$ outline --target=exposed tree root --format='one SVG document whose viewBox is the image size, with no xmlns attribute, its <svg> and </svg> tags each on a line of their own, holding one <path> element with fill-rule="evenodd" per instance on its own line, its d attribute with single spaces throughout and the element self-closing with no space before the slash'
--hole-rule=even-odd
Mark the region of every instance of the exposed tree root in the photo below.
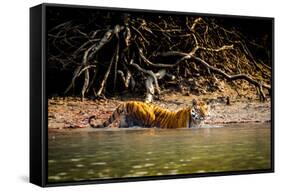
<svg viewBox="0 0 281 191">
<path fill-rule="evenodd" d="M 103 97 L 106 91 L 113 94 L 124 91 L 119 87 L 129 88 L 135 92 L 146 92 L 145 101 L 152 102 L 154 94 L 161 95 L 161 89 L 168 81 L 165 77 L 159 86 L 159 80 L 166 76 L 175 81 L 177 85 L 184 81 L 186 86 L 191 83 L 204 91 L 209 91 L 205 83 L 196 81 L 201 77 L 213 87 L 219 89 L 220 83 L 213 83 L 219 80 L 231 81 L 244 80 L 255 86 L 261 101 L 266 100 L 267 92 L 271 92 L 271 63 L 267 62 L 271 60 L 268 48 L 258 42 L 256 38 L 254 42 L 243 35 L 238 30 L 225 28 L 217 24 L 215 19 L 179 16 L 170 17 L 166 16 L 148 18 L 141 16 L 135 16 L 128 14 L 124 14 L 118 24 L 109 25 L 108 15 L 100 15 L 104 22 L 97 19 L 93 22 L 75 24 L 75 21 L 64 21 L 50 29 L 48 33 L 49 49 L 48 55 L 49 67 L 72 72 L 72 78 L 64 91 L 65 95 L 75 88 L 75 84 L 80 80 L 78 87 L 82 101 L 86 95 L 93 95 L 97 97 Z M 257 49 L 269 57 L 259 57 L 254 53 Z M 266 94 L 263 89 L 267 90 Z"/>
</svg>

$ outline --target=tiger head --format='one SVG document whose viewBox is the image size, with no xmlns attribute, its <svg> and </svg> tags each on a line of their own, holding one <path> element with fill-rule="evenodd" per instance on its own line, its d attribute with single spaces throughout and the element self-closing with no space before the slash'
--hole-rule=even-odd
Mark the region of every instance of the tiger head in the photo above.
<svg viewBox="0 0 281 191">
<path fill-rule="evenodd" d="M 209 114 L 210 107 L 209 107 L 208 103 L 202 101 L 198 101 L 194 99 L 193 98 L 192 105 L 190 112 L 191 120 L 189 121 L 195 125 L 199 125 L 202 121 L 204 121 Z"/>
</svg>

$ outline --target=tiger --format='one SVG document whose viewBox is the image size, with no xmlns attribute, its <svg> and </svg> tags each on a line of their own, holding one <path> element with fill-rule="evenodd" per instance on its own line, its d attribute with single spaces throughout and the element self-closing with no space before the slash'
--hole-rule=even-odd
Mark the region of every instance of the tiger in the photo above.
<svg viewBox="0 0 281 191">
<path fill-rule="evenodd" d="M 120 120 L 119 128 L 124 128 L 128 127 L 137 126 L 151 128 L 151 127 L 158 128 L 169 129 L 182 128 L 186 128 L 198 127 L 204 119 L 208 116 L 209 112 L 209 107 L 207 103 L 193 99 L 192 106 L 182 108 L 176 111 L 171 111 L 151 103 L 147 103 L 139 101 L 128 101 L 120 104 L 115 110 L 112 114 L 107 120 L 100 124 L 93 124 L 92 120 L 97 118 L 94 114 L 88 118 L 88 122 L 92 128 L 106 128 L 117 119 L 121 119 Z"/>
</svg>

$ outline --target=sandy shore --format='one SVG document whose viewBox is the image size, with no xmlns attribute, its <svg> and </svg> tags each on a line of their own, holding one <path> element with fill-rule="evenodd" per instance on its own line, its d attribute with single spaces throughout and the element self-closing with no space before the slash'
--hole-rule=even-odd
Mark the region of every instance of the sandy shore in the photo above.
<svg viewBox="0 0 281 191">
<path fill-rule="evenodd" d="M 92 115 L 96 115 L 98 120 L 102 121 L 108 118 L 114 110 L 118 104 L 129 99 L 122 100 L 117 98 L 116 99 L 100 100 L 93 100 L 87 99 L 81 103 L 80 98 L 70 97 L 64 98 L 60 97 L 49 98 L 48 105 L 48 129 L 55 129 L 84 128 L 89 127 L 88 122 L 88 117 Z M 205 123 L 210 125 L 214 124 L 237 123 L 250 123 L 255 122 L 259 123 L 268 122 L 271 120 L 271 108 L 270 101 L 264 102 L 262 103 L 257 100 L 241 99 L 231 99 L 230 105 L 226 105 L 225 99 L 222 96 L 217 98 L 212 98 L 210 116 L 206 119 Z M 161 99 L 154 102 L 163 107 L 173 110 L 190 105 L 192 98 L 189 96 L 183 96 L 175 94 L 172 94 L 161 97 Z M 111 125 L 111 127 L 117 127 L 118 121 Z M 211 99 L 207 97 L 201 97 L 198 99 Z"/>
</svg>

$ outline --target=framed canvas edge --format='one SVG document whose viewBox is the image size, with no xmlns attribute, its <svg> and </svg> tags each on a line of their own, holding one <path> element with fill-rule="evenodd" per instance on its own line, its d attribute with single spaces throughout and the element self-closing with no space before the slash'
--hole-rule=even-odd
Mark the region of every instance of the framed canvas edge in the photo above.
<svg viewBox="0 0 281 191">
<path fill-rule="evenodd" d="M 272 51 L 271 53 L 272 57 L 271 76 L 271 166 L 272 172 L 275 172 L 275 104 L 274 106 L 275 100 L 275 69 L 274 71 L 275 65 L 275 18 L 273 18 L 271 19 L 272 29 Z"/>
<path fill-rule="evenodd" d="M 41 91 L 37 89 L 42 89 L 42 84 L 39 80 L 41 79 L 42 63 L 42 56 L 41 52 L 42 48 L 42 27 L 40 27 L 42 23 L 42 7 L 43 6 L 39 5 L 29 9 L 30 19 L 30 69 L 29 67 L 30 73 L 29 79 L 30 89 L 30 95 L 29 99 L 30 115 L 29 143 L 29 147 L 30 151 L 29 156 L 30 156 L 29 163 L 29 181 L 37 185 L 41 186 L 43 185 L 42 180 L 43 170 L 42 161 L 43 161 L 42 154 L 43 152 L 42 145 L 37 144 L 42 142 L 42 132 L 43 127 L 41 125 L 42 120 L 41 118 L 42 104 L 41 100 L 43 96 Z"/>
<path fill-rule="evenodd" d="M 69 4 L 49 3 L 42 3 L 41 5 L 45 7 L 52 7 L 71 8 L 91 9 L 101 10 L 122 11 L 138 12 L 147 13 L 152 13 L 169 14 L 182 15 L 201 16 L 206 16 L 210 17 L 210 16 L 226 18 L 238 18 L 253 19 L 257 19 L 274 20 L 274 17 L 255 16 L 249 15 L 221 14 L 212 13 L 192 12 L 179 11 L 163 10 L 146 9 L 132 8 L 115 7 L 105 6 L 82 5 Z"/>
<path fill-rule="evenodd" d="M 223 176 L 244 175 L 261 174 L 270 173 L 274 173 L 274 169 L 261 169 L 263 170 L 258 170 L 238 171 L 218 172 L 213 172 L 196 174 L 192 174 L 172 175 L 150 176 L 125 178 L 104 179 L 90 180 L 70 182 L 52 183 L 48 183 L 43 187 L 48 187 L 67 186 L 86 185 L 93 184 L 97 184 L 118 183 L 132 182 L 147 181 L 155 181 L 159 180 L 159 181 L 163 180 L 180 179 L 198 178 Z"/>
<path fill-rule="evenodd" d="M 41 25 L 42 29 L 41 34 L 41 66 L 41 106 L 42 106 L 41 115 L 42 119 L 41 124 L 41 132 L 40 136 L 41 140 L 41 152 L 40 152 L 42 159 L 40 162 L 41 168 L 41 183 L 31 181 L 31 176 L 30 178 L 30 182 L 43 187 L 66 186 L 77 185 L 96 184 L 126 182 L 143 181 L 188 178 L 206 177 L 221 176 L 246 175 L 264 173 L 271 173 L 275 172 L 275 165 L 274 154 L 275 150 L 274 143 L 275 137 L 274 130 L 275 126 L 274 117 L 274 99 L 275 95 L 274 86 L 275 75 L 274 71 L 275 61 L 274 53 L 275 27 L 275 17 L 263 17 L 255 16 L 235 15 L 219 14 L 203 13 L 181 12 L 176 11 L 156 10 L 128 8 L 106 7 L 82 5 L 56 4 L 54 3 L 43 3 L 30 8 L 30 13 L 32 8 L 41 6 Z M 48 122 L 47 118 L 48 112 L 48 104 L 46 88 L 46 44 L 46 7 L 57 7 L 80 8 L 100 10 L 125 11 L 135 12 L 167 14 L 203 16 L 210 16 L 226 18 L 231 18 L 269 20 L 272 22 L 272 58 L 271 95 L 271 168 L 267 169 L 257 170 L 229 171 L 225 172 L 212 172 L 196 174 L 170 175 L 124 178 L 103 179 L 79 181 L 74 182 L 48 183 L 47 179 L 48 175 L 47 173 L 48 165 L 47 161 L 48 159 Z M 32 107 L 36 107 L 30 97 L 30 121 L 32 121 Z M 32 67 L 31 54 L 33 45 L 31 44 L 32 38 L 30 34 L 30 67 Z M 32 75 L 30 72 L 30 94 L 34 93 L 34 91 L 31 80 Z M 35 129 L 30 124 L 30 126 L 30 133 Z M 34 158 L 30 152 L 30 158 Z M 32 171 L 30 161 L 30 172 Z M 31 136 L 30 138 L 30 142 L 31 144 Z"/>
</svg>

